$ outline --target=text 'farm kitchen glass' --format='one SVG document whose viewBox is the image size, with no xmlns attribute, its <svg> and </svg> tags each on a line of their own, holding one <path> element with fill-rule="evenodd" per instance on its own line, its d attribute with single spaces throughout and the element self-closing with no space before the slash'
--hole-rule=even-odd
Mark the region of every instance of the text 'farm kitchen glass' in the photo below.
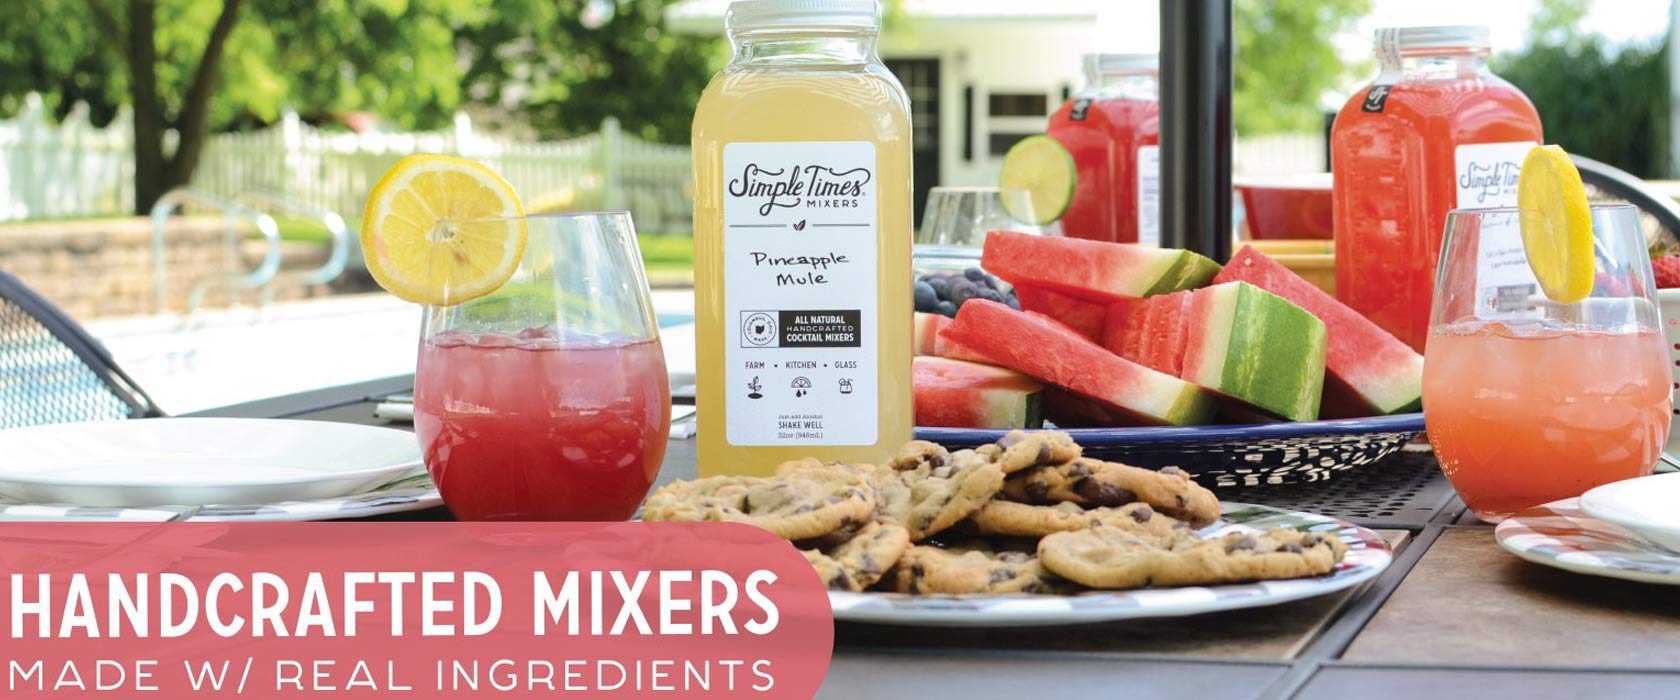
<svg viewBox="0 0 1680 700">
<path fill-rule="evenodd" d="M 444 499 L 458 518 L 476 520 L 623 520 L 631 516 L 657 475 L 666 448 L 670 414 L 668 378 L 649 291 L 628 212 L 528 216 L 529 239 L 519 269 L 510 281 L 493 294 L 458 305 L 426 308 L 415 386 L 415 424 L 427 466 Z"/>
<path fill-rule="evenodd" d="M 1494 522 L 1522 509 L 1578 495 L 1600 484 L 1651 474 L 1669 430 L 1671 385 L 1646 245 L 1636 208 L 1623 206 L 1592 206 L 1595 280 L 1591 295 L 1577 303 L 1558 303 L 1543 296 L 1528 265 L 1520 231 L 1521 212 L 1514 208 L 1454 211 L 1449 213 L 1435 289 L 1424 376 L 1424 398 L 1430 440 L 1446 475 L 1468 505 L 1481 519 Z"/>
</svg>

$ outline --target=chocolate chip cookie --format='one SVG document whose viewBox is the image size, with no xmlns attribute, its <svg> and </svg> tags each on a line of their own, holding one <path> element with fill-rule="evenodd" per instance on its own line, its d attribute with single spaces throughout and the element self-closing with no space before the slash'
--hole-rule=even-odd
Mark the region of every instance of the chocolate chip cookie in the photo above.
<svg viewBox="0 0 1680 700">
<path fill-rule="evenodd" d="M 812 457 L 786 462 L 778 466 L 776 473 L 780 477 L 798 472 L 833 471 L 863 479 L 875 492 L 876 506 L 875 519 L 879 521 L 905 525 L 904 515 L 910 508 L 912 494 L 909 485 L 891 467 L 859 463 L 850 464 L 834 462 L 825 463 Z"/>
<path fill-rule="evenodd" d="M 1005 474 L 1010 474 L 1038 466 L 1063 464 L 1079 458 L 1083 449 L 1065 432 L 1050 430 L 1038 430 L 1032 431 L 1012 430 L 993 445 L 984 446 L 976 450 L 989 457 L 1001 466 Z"/>
<path fill-rule="evenodd" d="M 1047 572 L 1034 554 L 1014 551 L 995 551 L 984 548 L 914 546 L 904 554 L 886 580 L 885 585 L 899 593 L 922 594 L 972 594 L 1051 593 L 1066 592 L 1070 587 Z"/>
<path fill-rule="evenodd" d="M 1084 508 L 1071 502 L 1052 505 L 1030 505 L 1006 501 L 992 501 L 969 517 L 975 532 L 986 535 L 1032 537 L 1102 526 L 1128 531 L 1165 545 L 1193 535 L 1191 529 L 1183 522 L 1156 512 L 1146 503 L 1133 503 L 1117 507 Z"/>
<path fill-rule="evenodd" d="M 919 441 L 910 443 L 886 465 L 823 463 L 813 458 L 780 464 L 776 474 L 817 473 L 827 471 L 862 479 L 869 484 L 876 497 L 875 521 L 905 526 L 913 540 L 920 541 L 959 522 L 992 499 L 1003 486 L 1002 470 L 986 457 L 972 450 L 963 450 L 952 453 L 934 444 Z"/>
<path fill-rule="evenodd" d="M 924 465 L 941 465 L 949 461 L 950 453 L 945 447 L 932 442 L 920 440 L 914 440 L 904 444 L 885 466 L 898 471 L 908 471 Z"/>
<path fill-rule="evenodd" d="M 1136 502 L 1147 503 L 1160 513 L 1188 522 L 1195 527 L 1203 527 L 1216 521 L 1220 513 L 1219 501 L 1212 492 L 1196 483 L 1181 469 L 1170 467 L 1158 471 L 1088 458 L 1080 458 L 1067 463 L 1037 467 L 1013 476 L 1005 486 L 1003 493 L 1008 500 L 1035 504 L 1065 502 L 1089 506 L 1118 506 Z"/>
<path fill-rule="evenodd" d="M 1124 529 L 1100 527 L 1048 535 L 1040 542 L 1038 555 L 1047 570 L 1071 581 L 1098 589 L 1128 589 L 1149 586 L 1202 585 L 1271 579 L 1286 579 L 1325 574 L 1333 570 L 1346 551 L 1344 543 L 1332 535 L 1276 528 L 1259 534 L 1234 533 L 1211 540 L 1185 539 L 1168 548 Z"/>
<path fill-rule="evenodd" d="M 819 537 L 873 520 L 876 507 L 875 491 L 864 478 L 829 469 L 794 472 L 772 477 L 720 476 L 668 484 L 651 494 L 643 507 L 643 519 L 649 521 L 715 521 L 738 522 L 754 525 L 786 539 L 799 540 Z"/>
<path fill-rule="evenodd" d="M 900 525 L 871 522 L 860 529 L 850 538 L 831 548 L 801 550 L 830 590 L 858 592 L 874 585 L 901 557 L 910 546 L 909 532 Z"/>
<path fill-rule="evenodd" d="M 1000 466 L 972 451 L 964 450 L 952 454 L 942 462 L 923 462 L 909 469 L 894 470 L 895 475 L 909 491 L 908 503 L 902 506 L 895 502 L 882 511 L 881 519 L 903 523 L 909 530 L 913 540 L 919 541 L 955 525 L 991 501 L 1003 486 L 1004 474 Z"/>
</svg>

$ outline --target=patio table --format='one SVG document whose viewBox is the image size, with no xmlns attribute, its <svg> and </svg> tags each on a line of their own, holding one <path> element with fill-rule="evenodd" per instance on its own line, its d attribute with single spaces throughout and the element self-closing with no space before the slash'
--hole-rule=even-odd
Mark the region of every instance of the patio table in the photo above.
<svg viewBox="0 0 1680 700">
<path fill-rule="evenodd" d="M 1470 518 L 1426 451 L 1401 453 L 1385 462 L 1317 484 L 1223 488 L 1221 498 L 1327 513 L 1380 531 L 1397 549 L 1393 565 L 1373 582 L 1346 593 L 1263 608 L 1190 617 L 1047 628 L 945 629 L 837 623 L 833 662 L 819 698 L 930 697 L 1192 697 L 1200 699 L 1367 698 L 1680 698 L 1680 590 L 1573 574 L 1524 562 L 1498 548 L 1490 527 Z M 217 409 L 199 415 L 284 417 L 379 425 L 372 408 L 380 397 L 411 388 L 412 377 L 393 378 Z M 696 471 L 694 441 L 672 440 L 658 481 L 692 478 Z M 448 519 L 439 509 L 385 517 L 399 520 Z"/>
</svg>

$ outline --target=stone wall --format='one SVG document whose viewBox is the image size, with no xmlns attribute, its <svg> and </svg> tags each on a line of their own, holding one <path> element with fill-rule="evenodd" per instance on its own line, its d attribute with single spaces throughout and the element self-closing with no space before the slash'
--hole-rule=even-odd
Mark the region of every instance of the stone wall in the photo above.
<svg viewBox="0 0 1680 700">
<path fill-rule="evenodd" d="M 161 313 L 155 300 L 151 221 L 147 217 L 0 224 L 0 269 L 15 275 L 77 319 Z M 224 221 L 219 217 L 173 217 L 165 233 L 166 311 L 183 313 L 191 288 L 204 281 L 252 269 L 260 262 L 263 244 L 259 241 L 243 241 L 237 256 L 229 255 L 224 242 Z M 329 252 L 324 245 L 309 243 L 285 243 L 282 247 L 282 275 L 314 269 L 324 262 Z M 257 292 L 248 289 L 234 295 L 222 286 L 206 296 L 205 308 L 257 302 Z M 321 285 L 308 286 L 293 282 L 277 285 L 275 299 L 294 299 L 331 293 Z"/>
</svg>

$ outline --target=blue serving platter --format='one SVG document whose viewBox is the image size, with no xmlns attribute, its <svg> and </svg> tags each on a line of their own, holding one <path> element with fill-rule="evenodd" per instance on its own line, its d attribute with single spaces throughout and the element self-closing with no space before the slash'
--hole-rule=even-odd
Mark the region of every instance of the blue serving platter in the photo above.
<svg viewBox="0 0 1680 700">
<path fill-rule="evenodd" d="M 1143 467 L 1160 468 L 1170 466 L 1180 467 L 1208 486 L 1275 484 L 1326 480 L 1340 472 L 1377 462 L 1397 451 L 1425 429 L 1424 414 L 1413 413 L 1381 417 L 1276 423 L 1171 427 L 1085 428 L 1065 430 L 1084 448 L 1087 455 Z M 913 436 L 950 447 L 969 447 L 997 441 L 1008 431 L 1000 430 L 917 427 Z"/>
</svg>

